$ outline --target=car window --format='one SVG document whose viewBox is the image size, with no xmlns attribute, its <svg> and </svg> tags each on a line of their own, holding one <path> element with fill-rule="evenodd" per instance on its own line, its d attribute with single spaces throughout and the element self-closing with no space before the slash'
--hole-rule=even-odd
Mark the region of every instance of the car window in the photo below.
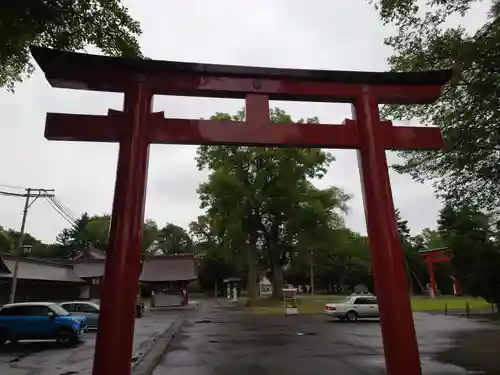
<svg viewBox="0 0 500 375">
<path fill-rule="evenodd" d="M 56 304 L 51 304 L 50 306 L 50 310 L 59 316 L 67 316 L 71 314 L 64 308 Z"/>
<path fill-rule="evenodd" d="M 21 316 L 26 315 L 25 312 L 24 307 L 22 306 L 15 306 L 13 307 L 8 307 L 4 308 L 0 311 L 0 315 L 5 316 Z"/>
<path fill-rule="evenodd" d="M 76 304 L 76 310 L 77 312 L 88 313 L 98 313 L 98 311 L 94 306 L 87 304 Z"/>
<path fill-rule="evenodd" d="M 24 315 L 29 316 L 47 316 L 50 311 L 50 309 L 46 306 L 32 305 L 34 306 L 25 306 L 24 309 Z"/>
<path fill-rule="evenodd" d="M 353 303 L 357 305 L 362 305 L 371 304 L 371 302 L 369 302 L 368 298 L 360 297 L 362 298 L 356 298 L 355 302 Z"/>
<path fill-rule="evenodd" d="M 64 309 L 69 312 L 73 312 L 77 311 L 75 309 L 75 304 L 71 303 L 67 303 L 65 304 L 61 304 L 60 306 L 64 308 Z"/>
<path fill-rule="evenodd" d="M 347 297 L 347 300 L 346 298 L 345 303 L 350 304 L 354 304 L 354 303 L 356 299 L 354 297 L 350 296 L 351 297 Z"/>
<path fill-rule="evenodd" d="M 369 304 L 378 304 L 378 302 L 376 298 L 367 298 L 368 305 Z"/>
</svg>

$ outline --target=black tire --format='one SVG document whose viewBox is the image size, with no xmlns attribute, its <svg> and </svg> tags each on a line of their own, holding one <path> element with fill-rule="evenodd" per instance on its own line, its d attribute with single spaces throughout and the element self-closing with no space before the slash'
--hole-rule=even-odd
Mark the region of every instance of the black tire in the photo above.
<svg viewBox="0 0 500 375">
<path fill-rule="evenodd" d="M 73 330 L 67 328 L 63 328 L 58 331 L 56 339 L 57 343 L 63 345 L 67 345 L 71 344 L 76 341 L 76 336 Z"/>
<path fill-rule="evenodd" d="M 349 310 L 346 316 L 347 321 L 352 322 L 357 321 L 359 317 L 356 311 L 351 310 L 350 312 Z"/>
<path fill-rule="evenodd" d="M 0 345 L 4 345 L 8 340 L 8 334 L 6 330 L 4 329 L 0 329 Z"/>
</svg>

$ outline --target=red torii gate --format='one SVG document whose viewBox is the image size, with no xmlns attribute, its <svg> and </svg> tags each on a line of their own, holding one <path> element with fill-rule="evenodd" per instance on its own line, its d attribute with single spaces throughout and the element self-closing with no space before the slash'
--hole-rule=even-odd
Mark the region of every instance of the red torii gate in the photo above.
<svg viewBox="0 0 500 375">
<path fill-rule="evenodd" d="M 102 91 L 121 92 L 125 94 L 123 111 L 109 111 L 107 115 L 83 115 L 47 113 L 45 137 L 50 140 L 116 142 L 120 144 L 108 253 L 104 278 L 101 289 L 102 299 L 93 370 L 94 375 L 130 375 L 134 322 L 134 308 L 140 269 L 140 253 L 148 162 L 148 150 L 151 143 L 178 144 L 228 144 L 260 146 L 342 148 L 358 150 L 362 184 L 373 271 L 380 308 L 381 326 L 388 375 L 421 375 L 420 360 L 407 289 L 403 255 L 400 247 L 385 153 L 385 149 L 438 149 L 442 147 L 440 131 L 435 128 L 393 127 L 391 121 L 380 121 L 378 104 L 424 104 L 433 102 L 440 96 L 442 86 L 450 79 L 450 71 L 391 73 L 323 71 L 265 68 L 125 59 L 65 52 L 33 47 L 32 53 L 52 87 Z M 152 99 L 154 94 L 232 98 L 245 98 L 246 122 L 237 122 L 164 118 L 164 113 L 151 113 Z M 346 120 L 343 125 L 293 124 L 271 124 L 269 116 L 269 100 L 311 101 L 353 103 L 353 120 Z"/>
<path fill-rule="evenodd" d="M 450 250 L 446 247 L 441 248 L 419 250 L 419 253 L 424 257 L 424 261 L 426 262 L 428 270 L 431 287 L 430 294 L 431 294 L 431 298 L 435 298 L 437 295 L 437 285 L 434 272 L 433 264 L 436 263 L 450 262 L 452 260 L 447 253 Z M 459 279 L 455 276 L 451 276 L 453 281 L 454 295 L 460 295 L 462 293 Z"/>
</svg>

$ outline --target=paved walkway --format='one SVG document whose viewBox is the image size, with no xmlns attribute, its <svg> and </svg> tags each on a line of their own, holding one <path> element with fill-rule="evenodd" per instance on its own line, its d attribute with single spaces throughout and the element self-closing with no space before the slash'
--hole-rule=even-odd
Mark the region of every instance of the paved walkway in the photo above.
<svg viewBox="0 0 500 375">
<path fill-rule="evenodd" d="M 85 337 L 77 346 L 70 348 L 61 347 L 52 342 L 21 342 L 15 345 L 8 344 L 0 349 L 0 375 L 90 375 L 92 371 L 95 339 L 96 333 L 91 331 Z M 136 320 L 133 362 L 137 361 L 154 343 L 157 337 L 166 331 L 176 319 L 178 311 L 161 313 L 148 313 L 143 317 Z"/>
<path fill-rule="evenodd" d="M 379 323 L 375 321 L 362 321 L 355 323 L 341 323 L 322 316 L 266 317 L 248 315 L 224 302 L 206 302 L 189 318 L 187 323 L 175 337 L 161 365 L 156 368 L 153 375 L 265 375 L 269 374 L 298 375 L 326 375 L 337 374 L 348 375 L 385 374 L 383 351 Z M 493 325 L 460 318 L 440 315 L 416 314 L 415 318 L 424 373 L 426 375 L 461 375 L 473 374 L 458 366 L 437 361 L 440 355 L 453 347 L 456 333 L 495 331 L 497 339 L 500 335 Z M 477 374 L 486 374 L 483 372 L 473 372 Z"/>
</svg>

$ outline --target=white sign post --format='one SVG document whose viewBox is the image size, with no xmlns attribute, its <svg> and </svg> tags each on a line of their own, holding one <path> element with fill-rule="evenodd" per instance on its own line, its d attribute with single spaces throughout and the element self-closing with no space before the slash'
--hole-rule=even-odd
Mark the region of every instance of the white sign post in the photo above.
<svg viewBox="0 0 500 375">
<path fill-rule="evenodd" d="M 297 289 L 295 288 L 284 288 L 283 291 L 284 301 L 285 315 L 294 315 L 298 314 L 297 299 L 296 297 L 297 293 Z"/>
</svg>

